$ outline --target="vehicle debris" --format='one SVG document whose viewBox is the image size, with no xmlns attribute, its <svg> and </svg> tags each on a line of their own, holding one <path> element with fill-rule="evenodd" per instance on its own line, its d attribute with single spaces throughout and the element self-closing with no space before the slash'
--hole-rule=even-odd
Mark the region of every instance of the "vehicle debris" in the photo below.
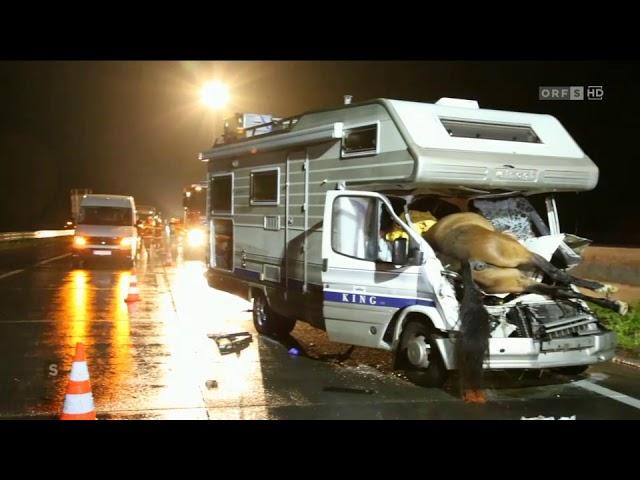
<svg viewBox="0 0 640 480">
<path fill-rule="evenodd" d="M 209 389 L 213 389 L 218 387 L 218 384 L 216 380 L 208 380 L 204 383 L 208 390 Z"/>
<path fill-rule="evenodd" d="M 240 352 L 247 347 L 253 341 L 251 333 L 247 332 L 237 332 L 239 333 L 223 334 L 209 334 L 208 338 L 214 339 L 221 355 L 225 355 L 235 353 L 239 356 Z"/>
<path fill-rule="evenodd" d="M 329 392 L 342 393 L 371 394 L 375 394 L 375 390 L 370 389 L 356 388 L 338 387 L 328 386 L 323 388 L 323 391 Z"/>
<path fill-rule="evenodd" d="M 553 416 L 549 417 L 542 416 L 544 415 L 540 415 L 536 417 L 521 417 L 521 420 L 555 420 L 557 419 Z M 570 417 L 560 417 L 556 420 L 576 420 L 576 415 L 574 415 Z"/>
</svg>

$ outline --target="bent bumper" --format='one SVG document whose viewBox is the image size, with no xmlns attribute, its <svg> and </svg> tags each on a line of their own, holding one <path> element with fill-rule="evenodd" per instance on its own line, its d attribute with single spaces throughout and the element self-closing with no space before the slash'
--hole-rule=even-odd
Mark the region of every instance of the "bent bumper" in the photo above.
<svg viewBox="0 0 640 480">
<path fill-rule="evenodd" d="M 599 334 L 580 337 L 565 338 L 548 341 L 542 341 L 529 338 L 491 338 L 489 342 L 489 356 L 484 365 L 485 369 L 499 370 L 504 369 L 540 369 L 593 364 L 610 360 L 614 356 L 616 343 L 615 332 L 604 332 Z M 438 339 L 437 343 L 447 369 L 455 369 L 454 341 L 450 339 Z"/>
</svg>

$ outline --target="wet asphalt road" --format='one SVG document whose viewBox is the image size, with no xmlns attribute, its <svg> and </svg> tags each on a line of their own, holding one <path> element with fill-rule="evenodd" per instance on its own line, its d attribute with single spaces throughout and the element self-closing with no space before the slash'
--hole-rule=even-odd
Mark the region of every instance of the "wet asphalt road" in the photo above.
<svg viewBox="0 0 640 480">
<path fill-rule="evenodd" d="M 300 323 L 289 338 L 277 341 L 257 335 L 251 323 L 250 304 L 239 297 L 207 287 L 202 263 L 194 261 L 167 266 L 160 260 L 139 263 L 137 274 L 142 301 L 129 305 L 124 302 L 131 272 L 99 264 L 85 269 L 72 269 L 69 257 L 62 257 L 6 275 L 8 269 L 0 270 L 0 419 L 31 418 L 54 419 L 59 415 L 76 342 L 85 342 L 98 419 L 517 419 L 541 415 L 556 418 L 575 415 L 577 419 L 640 419 L 640 370 L 610 363 L 594 367 L 577 380 L 544 372 L 540 377 L 528 374 L 518 378 L 499 372 L 489 375 L 488 404 L 481 405 L 463 404 L 453 383 L 444 389 L 424 389 L 413 385 L 388 371 L 387 353 L 357 348 L 349 361 L 337 362 L 332 352 L 345 352 L 346 346 L 329 343 L 323 333 Z M 251 331 L 254 341 L 238 354 L 222 355 L 208 334 Z M 298 345 L 303 354 L 295 357 L 287 352 L 292 345 Z M 217 387 L 208 388 L 209 380 L 217 381 Z"/>
</svg>

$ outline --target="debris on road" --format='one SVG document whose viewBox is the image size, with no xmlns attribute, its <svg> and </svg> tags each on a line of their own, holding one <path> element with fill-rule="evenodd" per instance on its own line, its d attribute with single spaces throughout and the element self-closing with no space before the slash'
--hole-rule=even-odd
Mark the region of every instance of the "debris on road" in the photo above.
<svg viewBox="0 0 640 480">
<path fill-rule="evenodd" d="M 209 389 L 213 389 L 218 387 L 218 384 L 216 380 L 207 380 L 205 384 L 208 390 Z"/>
<path fill-rule="evenodd" d="M 238 332 L 240 333 L 222 334 L 209 334 L 208 338 L 214 339 L 221 355 L 226 355 L 231 353 L 235 353 L 239 356 L 240 352 L 247 347 L 253 341 L 251 333 L 247 332 Z"/>
<path fill-rule="evenodd" d="M 521 417 L 521 420 L 555 420 L 557 419 L 553 416 L 549 417 L 542 416 L 544 415 L 540 415 L 536 417 L 528 417 L 530 418 L 525 417 Z M 576 420 L 576 415 L 574 415 L 570 417 L 559 417 L 558 420 Z"/>
<path fill-rule="evenodd" d="M 367 394 L 374 394 L 376 390 L 369 389 L 357 388 L 337 387 L 329 386 L 323 388 L 323 391 L 341 393 L 346 393 Z"/>
</svg>

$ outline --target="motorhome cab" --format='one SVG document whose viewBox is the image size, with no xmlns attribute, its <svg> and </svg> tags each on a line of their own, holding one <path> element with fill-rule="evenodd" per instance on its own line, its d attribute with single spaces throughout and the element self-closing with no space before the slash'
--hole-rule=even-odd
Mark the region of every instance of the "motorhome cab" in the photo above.
<svg viewBox="0 0 640 480">
<path fill-rule="evenodd" d="M 389 350 L 414 381 L 426 385 L 441 385 L 447 372 L 456 368 L 452 349 L 458 327 L 458 297 L 455 275 L 424 239 L 403 220 L 415 212 L 427 212 L 437 218 L 465 209 L 480 212 L 500 230 L 508 230 L 522 242 L 561 268 L 571 268 L 581 260 L 575 237 L 561 234 L 554 192 L 582 192 L 596 187 L 599 171 L 554 116 L 482 109 L 472 100 L 444 99 L 432 104 L 382 99 L 303 114 L 245 130 L 244 135 L 225 136 L 199 158 L 208 163 L 208 222 L 209 230 L 208 279 L 213 287 L 235 279 L 245 284 L 254 303 L 254 324 L 260 333 L 287 333 L 298 319 L 325 330 L 332 341 Z M 486 301 L 491 317 L 490 349 L 484 366 L 489 369 L 525 369 L 560 368 L 566 373 L 579 373 L 592 364 L 612 358 L 616 339 L 582 301 L 553 300 L 540 295 L 487 295 Z M 404 239 L 385 246 L 385 233 L 392 227 L 404 231 Z M 542 213 L 531 204 L 542 199 Z"/>
<path fill-rule="evenodd" d="M 80 267 L 84 261 L 97 258 L 124 261 L 129 267 L 133 266 L 138 244 L 137 233 L 135 225 L 136 216 L 134 199 L 130 196 L 89 194 L 83 196 L 80 202 L 80 209 L 73 244 L 73 255 L 74 263 Z"/>
</svg>

